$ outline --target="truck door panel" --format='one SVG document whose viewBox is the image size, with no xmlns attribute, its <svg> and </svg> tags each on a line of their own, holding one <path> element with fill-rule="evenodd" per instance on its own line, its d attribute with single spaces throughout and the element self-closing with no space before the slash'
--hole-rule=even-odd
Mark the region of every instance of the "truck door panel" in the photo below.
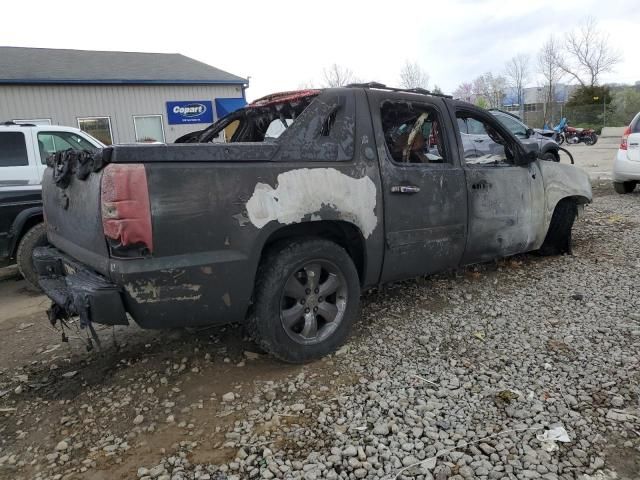
<svg viewBox="0 0 640 480">
<path fill-rule="evenodd" d="M 502 129 L 494 119 L 475 117 L 473 113 L 457 112 L 457 118 L 463 117 L 467 125 L 472 125 L 475 134 L 484 137 L 483 147 L 479 150 L 477 142 L 475 147 L 477 156 L 472 158 L 465 155 L 465 164 L 464 168 L 468 195 L 468 209 L 469 215 L 467 244 L 463 258 L 463 264 L 476 263 L 527 251 L 531 249 L 539 235 L 540 221 L 539 197 L 542 179 L 536 163 L 523 166 L 514 164 L 514 146 L 509 147 L 510 136 L 501 136 Z M 491 135 L 478 131 L 485 128 Z"/>
<path fill-rule="evenodd" d="M 449 144 L 451 127 L 440 99 L 423 100 L 419 103 L 410 103 L 369 93 L 381 170 L 385 211 L 385 250 L 382 281 L 389 281 L 438 272 L 458 265 L 463 252 L 466 233 L 466 193 L 464 173 L 457 163 L 457 158 Z"/>
</svg>

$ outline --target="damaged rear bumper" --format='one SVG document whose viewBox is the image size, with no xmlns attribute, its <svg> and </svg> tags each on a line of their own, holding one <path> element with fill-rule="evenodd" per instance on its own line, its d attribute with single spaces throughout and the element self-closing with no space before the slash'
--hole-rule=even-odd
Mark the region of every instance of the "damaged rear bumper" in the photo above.
<svg viewBox="0 0 640 480">
<path fill-rule="evenodd" d="M 92 323 L 111 325 L 129 325 L 121 293 L 121 289 L 107 279 L 84 266 L 54 247 L 39 247 L 34 250 L 33 259 L 35 268 L 39 276 L 39 283 L 44 292 L 53 302 L 52 307 L 48 310 L 49 320 L 54 324 L 59 320 L 63 320 L 73 316 L 79 316 L 81 327 L 90 327 Z"/>
</svg>

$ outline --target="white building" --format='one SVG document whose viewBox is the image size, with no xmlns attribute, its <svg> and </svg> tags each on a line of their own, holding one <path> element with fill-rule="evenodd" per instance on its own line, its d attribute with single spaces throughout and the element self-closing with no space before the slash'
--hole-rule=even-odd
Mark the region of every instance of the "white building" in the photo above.
<svg viewBox="0 0 640 480">
<path fill-rule="evenodd" d="M 0 122 L 11 121 L 27 123 L 76 126 L 107 144 L 151 141 L 170 142 L 187 133 L 204 128 L 219 117 L 244 105 L 244 90 L 248 85 L 245 79 L 179 54 L 137 53 L 9 47 L 0 47 Z"/>
</svg>

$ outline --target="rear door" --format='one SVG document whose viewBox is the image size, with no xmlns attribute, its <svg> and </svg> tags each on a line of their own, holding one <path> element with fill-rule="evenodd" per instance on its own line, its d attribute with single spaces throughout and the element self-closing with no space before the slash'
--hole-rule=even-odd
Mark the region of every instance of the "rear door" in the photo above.
<svg viewBox="0 0 640 480">
<path fill-rule="evenodd" d="M 40 179 L 38 173 L 37 167 L 34 161 L 34 153 L 31 132 L 28 128 L 18 128 L 7 131 L 0 129 L 0 186 L 21 186 L 38 184 Z"/>
<path fill-rule="evenodd" d="M 33 161 L 33 150 L 30 129 L 23 128 L 0 130 L 0 258 L 8 254 L 10 231 L 16 217 L 21 211 L 41 204 L 41 192 L 37 168 Z"/>
<path fill-rule="evenodd" d="M 441 271 L 458 265 L 463 253 L 466 230 L 466 192 L 464 174 L 460 166 L 450 118 L 441 99 L 416 96 L 416 102 L 407 101 L 407 97 L 385 92 L 368 91 L 381 170 L 384 202 L 385 248 L 382 281 L 394 280 Z"/>
<path fill-rule="evenodd" d="M 483 132 L 485 140 L 479 156 L 473 157 L 464 155 L 469 217 L 467 243 L 463 259 L 464 264 L 476 263 L 527 251 L 532 248 L 536 241 L 543 222 L 544 202 L 544 193 L 542 179 L 537 161 L 524 166 L 514 164 L 515 139 L 509 135 L 504 127 L 488 113 L 471 109 L 458 108 L 455 118 L 462 119 L 468 125 L 472 125 L 475 132 Z"/>
</svg>

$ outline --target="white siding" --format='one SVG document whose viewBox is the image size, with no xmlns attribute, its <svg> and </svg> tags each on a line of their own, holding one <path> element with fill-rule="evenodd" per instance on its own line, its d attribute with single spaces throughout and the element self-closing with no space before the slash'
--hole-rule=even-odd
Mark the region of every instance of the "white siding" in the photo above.
<svg viewBox="0 0 640 480">
<path fill-rule="evenodd" d="M 53 125 L 62 125 L 78 127 L 77 118 L 82 117 L 110 117 L 114 143 L 130 143 L 135 141 L 133 115 L 162 114 L 165 133 L 167 142 L 172 142 L 180 136 L 196 130 L 205 128 L 207 124 L 169 125 L 167 121 L 166 101 L 183 101 L 212 100 L 215 120 L 215 98 L 237 98 L 242 96 L 241 86 L 232 85 L 0 85 L 0 122 L 15 119 L 35 119 L 50 118 Z"/>
</svg>

